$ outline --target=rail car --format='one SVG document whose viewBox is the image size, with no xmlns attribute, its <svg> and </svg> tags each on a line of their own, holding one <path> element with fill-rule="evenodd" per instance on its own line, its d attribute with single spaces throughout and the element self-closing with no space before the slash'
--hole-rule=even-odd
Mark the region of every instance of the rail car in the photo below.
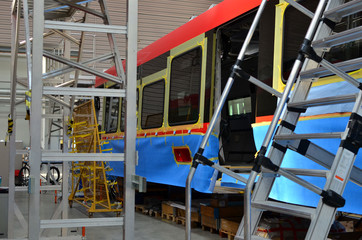
<svg viewBox="0 0 362 240">
<path fill-rule="evenodd" d="M 136 146 L 138 153 L 138 164 L 136 168 L 136 174 L 146 177 L 146 181 L 183 187 L 192 162 L 192 157 L 197 150 L 228 78 L 255 14 L 260 1 L 238 0 L 224 0 L 224 1 L 138 52 L 138 72 L 137 135 Z M 248 168 L 252 164 L 256 151 L 260 148 L 277 103 L 277 98 L 244 80 L 238 78 L 229 94 L 217 125 L 205 149 L 204 156 L 215 162 L 239 169 Z M 296 57 L 310 21 L 308 17 L 299 12 L 282 0 L 269 0 L 242 64 L 243 70 L 282 93 L 288 75 Z M 352 109 L 352 104 L 341 104 L 331 107 L 319 107 L 305 112 L 296 130 L 297 133 L 312 132 L 330 132 L 343 131 Z M 101 138 L 108 141 L 103 148 L 118 152 L 123 152 L 124 101 L 118 98 L 104 98 L 102 127 L 105 132 Z M 311 206 L 317 206 L 319 197 L 313 193 L 280 176 L 270 196 L 281 201 Z M 327 96 L 356 91 L 337 77 L 328 75 L 312 87 L 311 96 Z M 362 50 L 361 41 L 357 41 L 332 48 L 326 57 L 333 63 L 361 57 Z M 220 177 L 215 170 L 207 166 L 200 166 L 195 175 L 192 186 L 196 190 L 202 192 L 213 192 L 216 180 Z M 349 181 L 344 196 L 348 201 L 342 210 L 347 212 L 362 213 L 362 207 L 358 199 L 362 197 L 361 187 Z M 324 167 L 296 153 L 288 151 L 282 166 L 293 168 L 322 169 Z M 361 24 L 361 14 L 344 19 L 333 31 L 341 31 L 355 24 Z M 329 151 L 336 153 L 339 143 L 338 139 L 316 140 Z M 239 187 L 243 185 L 226 176 L 222 176 L 221 182 L 223 186 Z M 113 170 L 111 174 L 123 177 L 123 165 L 112 163 Z M 118 86 L 97 78 L 96 83 L 97 87 L 117 88 Z M 314 10 L 319 1 L 305 0 L 300 3 L 310 10 Z M 350 67 L 350 74 L 357 79 L 362 77 L 360 67 Z M 325 179 L 317 177 L 305 177 L 311 179 L 314 184 L 323 186 Z M 355 166 L 361 167 L 361 156 L 358 155 Z M 115 68 L 111 68 L 107 72 L 115 75 Z"/>
</svg>

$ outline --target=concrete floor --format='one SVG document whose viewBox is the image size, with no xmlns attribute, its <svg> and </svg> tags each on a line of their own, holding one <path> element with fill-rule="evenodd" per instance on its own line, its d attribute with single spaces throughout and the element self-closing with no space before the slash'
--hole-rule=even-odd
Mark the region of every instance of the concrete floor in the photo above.
<svg viewBox="0 0 362 240">
<path fill-rule="evenodd" d="M 183 226 L 166 220 L 156 218 L 138 213 L 135 213 L 135 240 L 150 240 L 154 239 L 161 240 L 181 240 L 185 239 L 185 231 Z M 92 240 L 93 239 L 98 239 L 117 240 L 122 239 L 122 228 L 118 227 L 104 227 L 100 228 L 86 228 L 86 239 Z M 59 204 L 54 204 L 54 192 L 49 191 L 49 192 L 41 194 L 41 200 L 40 204 L 41 210 L 41 219 L 50 219 L 54 211 Z M 16 203 L 27 221 L 28 219 L 28 196 L 26 192 L 16 192 Z M 211 239 L 223 239 L 217 234 L 213 234 L 207 231 L 202 231 L 201 228 L 194 228 L 192 231 L 192 239 L 202 240 Z M 77 218 L 88 217 L 84 208 L 77 204 L 73 204 L 73 208 L 69 209 L 69 218 Z M 25 230 L 21 226 L 19 222 L 15 220 L 14 225 L 15 233 L 14 231 L 15 238 L 23 238 L 27 235 Z M 55 237 L 60 236 L 60 230 L 56 229 L 48 229 L 43 232 L 42 237 Z M 69 235 L 81 235 L 81 228 L 74 228 L 72 229 L 68 229 Z M 104 213 L 94 214 L 94 217 L 112 217 L 116 214 Z"/>
</svg>

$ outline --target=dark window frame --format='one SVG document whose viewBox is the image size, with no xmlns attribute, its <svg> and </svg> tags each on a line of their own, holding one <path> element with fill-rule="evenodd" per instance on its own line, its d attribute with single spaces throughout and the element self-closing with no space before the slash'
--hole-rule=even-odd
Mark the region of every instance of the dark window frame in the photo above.
<svg viewBox="0 0 362 240">
<path fill-rule="evenodd" d="M 149 129 L 158 128 L 162 127 L 164 120 L 165 113 L 164 109 L 165 103 L 166 83 L 166 81 L 164 78 L 160 78 L 162 79 L 157 80 L 145 85 L 142 89 L 142 103 L 140 115 L 140 125 L 141 129 Z M 162 104 L 162 120 L 160 124 L 161 125 L 155 125 L 147 127 L 143 125 L 143 118 L 144 108 L 145 104 L 144 99 L 145 88 L 157 84 L 161 83 L 159 82 L 163 83 L 163 90 L 162 97 L 163 95 Z"/>
<path fill-rule="evenodd" d="M 188 54 L 193 51 L 198 50 L 200 51 L 200 74 L 199 78 L 200 82 L 200 88 L 198 94 L 198 112 L 197 116 L 200 116 L 201 102 L 200 100 L 202 88 L 201 89 L 202 81 L 202 72 L 203 58 L 204 52 L 202 46 L 197 46 L 174 57 L 171 62 L 170 65 L 170 85 L 169 92 L 168 111 L 168 125 L 171 126 L 176 126 L 188 124 L 192 124 L 196 123 L 199 119 L 199 117 L 198 117 L 194 120 L 175 122 L 170 122 L 171 96 L 171 91 L 173 82 L 172 77 L 172 72 L 173 68 L 172 65 L 175 59 L 177 59 L 183 57 L 183 56 Z"/>
</svg>

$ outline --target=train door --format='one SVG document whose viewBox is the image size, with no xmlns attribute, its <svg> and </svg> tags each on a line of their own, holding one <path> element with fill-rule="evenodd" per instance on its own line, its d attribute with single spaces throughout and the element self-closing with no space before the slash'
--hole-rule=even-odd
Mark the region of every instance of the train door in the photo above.
<svg viewBox="0 0 362 240">
<path fill-rule="evenodd" d="M 225 103 L 221 114 L 220 129 L 220 160 L 226 165 L 249 165 L 253 162 L 256 151 L 252 125 L 258 117 L 263 116 L 272 115 L 275 109 L 276 103 L 276 98 L 263 90 L 257 88 L 252 84 L 245 80 L 241 79 L 236 79 L 228 96 Z M 242 65 L 244 71 L 262 81 L 272 87 L 273 40 L 274 20 L 274 13 L 275 1 L 270 1 L 265 10 L 263 16 L 246 52 Z M 256 10 L 248 13 L 222 26 L 217 30 L 218 42 L 217 50 L 220 55 L 217 59 L 218 63 L 215 65 L 219 68 L 216 71 L 221 83 L 221 91 L 224 87 L 230 75 L 230 71 L 235 62 L 254 18 Z"/>
</svg>

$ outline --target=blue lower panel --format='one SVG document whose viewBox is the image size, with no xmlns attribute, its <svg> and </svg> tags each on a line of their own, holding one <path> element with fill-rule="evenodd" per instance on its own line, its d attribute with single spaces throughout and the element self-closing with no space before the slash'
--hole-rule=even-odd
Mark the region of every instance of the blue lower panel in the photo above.
<svg viewBox="0 0 362 240">
<path fill-rule="evenodd" d="M 143 138 L 137 138 L 136 148 L 138 152 L 138 166 L 136 166 L 136 174 L 147 178 L 147 182 L 151 182 L 171 185 L 185 187 L 186 179 L 190 169 L 190 164 L 176 163 L 172 150 L 172 146 L 176 147 L 181 146 L 188 146 L 191 152 L 192 157 L 197 151 L 203 137 L 202 135 L 191 135 L 184 136 L 151 137 Z M 208 166 L 204 166 L 200 165 L 197 169 L 191 186 L 196 190 L 202 192 L 212 192 L 215 184 L 217 174 L 215 173 L 214 169 Z M 211 136 L 204 152 L 204 156 L 210 159 L 216 159 L 218 155 L 218 140 L 216 136 Z M 106 149 L 112 148 L 114 153 L 123 153 L 124 145 L 124 140 L 108 140 L 110 144 L 104 144 L 103 148 Z M 123 176 L 123 163 L 115 162 L 109 163 L 114 170 L 108 174 L 118 176 Z"/>
<path fill-rule="evenodd" d="M 280 201 L 309 206 L 317 206 L 319 199 L 318 195 L 287 179 L 282 177 L 277 178 L 271 193 L 270 197 Z M 348 117 L 342 117 L 340 118 L 331 118 L 314 120 L 300 121 L 297 126 L 296 133 L 336 132 L 343 132 L 349 119 Z M 361 202 L 362 196 L 362 188 L 352 182 L 348 182 L 343 196 L 346 200 L 346 205 L 338 210 L 342 211 L 361 214 L 362 214 L 362 206 Z M 291 168 L 316 169 L 325 169 L 323 167 L 293 151 L 288 150 L 282 163 L 282 167 Z M 340 139 L 317 139 L 311 141 L 322 147 L 334 154 L 337 152 L 340 143 Z M 254 136 L 257 149 L 260 149 L 263 140 L 267 131 L 268 126 L 261 126 L 253 128 Z M 323 189 L 325 182 L 325 178 L 313 177 L 302 177 L 306 180 Z M 355 166 L 362 167 L 362 154 L 360 150 L 355 162 Z M 223 185 L 236 184 L 235 180 L 223 177 Z M 240 187 L 244 187 L 244 184 L 239 184 Z"/>
</svg>

